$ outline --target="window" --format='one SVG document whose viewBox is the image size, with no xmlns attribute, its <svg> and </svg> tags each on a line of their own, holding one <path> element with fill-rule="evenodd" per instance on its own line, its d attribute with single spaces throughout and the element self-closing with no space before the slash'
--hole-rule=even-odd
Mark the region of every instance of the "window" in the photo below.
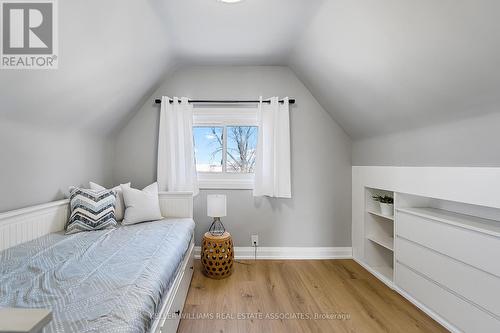
<svg viewBox="0 0 500 333">
<path fill-rule="evenodd" d="M 200 188 L 235 189 L 252 189 L 253 185 L 258 129 L 256 125 L 256 108 L 195 108 L 193 128 L 193 136 L 196 166 Z"/>
<path fill-rule="evenodd" d="M 258 127 L 254 126 L 228 126 L 220 127 L 194 126 L 193 131 L 195 150 L 196 168 L 198 172 L 223 173 L 221 172 L 242 173 L 253 173 L 255 165 L 255 153 L 257 142 Z"/>
<path fill-rule="evenodd" d="M 226 128 L 227 137 L 226 150 L 226 172 L 249 173 L 254 173 L 256 150 L 258 136 L 258 128 L 255 126 L 231 126 Z"/>
<path fill-rule="evenodd" d="M 223 143 L 222 143 L 224 127 L 198 127 L 193 127 L 194 147 L 197 172 L 223 172 L 223 161 L 222 157 L 223 151 Z"/>
</svg>

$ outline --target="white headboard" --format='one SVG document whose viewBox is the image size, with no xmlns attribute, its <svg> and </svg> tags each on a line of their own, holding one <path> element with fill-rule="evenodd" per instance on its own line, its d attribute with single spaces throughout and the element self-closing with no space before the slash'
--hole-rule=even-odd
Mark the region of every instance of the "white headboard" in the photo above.
<svg viewBox="0 0 500 333">
<path fill-rule="evenodd" d="M 69 200 L 65 199 L 48 203 L 2 213 L 0 213 L 0 251 L 24 242 L 29 241 L 47 234 L 63 230 L 68 219 L 69 211 Z M 192 193 L 188 192 L 160 192 L 159 197 L 161 213 L 165 217 L 193 218 L 193 202 Z"/>
<path fill-rule="evenodd" d="M 192 218 L 193 216 L 193 199 L 192 192 L 160 192 L 159 195 L 160 207 L 162 215 L 165 217 Z"/>
</svg>

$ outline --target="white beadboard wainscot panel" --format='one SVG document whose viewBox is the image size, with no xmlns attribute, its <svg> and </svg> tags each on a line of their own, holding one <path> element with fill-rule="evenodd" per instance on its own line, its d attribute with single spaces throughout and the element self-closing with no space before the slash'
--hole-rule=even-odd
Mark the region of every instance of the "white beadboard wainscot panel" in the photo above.
<svg viewBox="0 0 500 333">
<path fill-rule="evenodd" d="M 160 207 L 162 215 L 165 217 L 192 218 L 193 216 L 193 197 L 191 192 L 160 192 L 159 195 Z"/>
<path fill-rule="evenodd" d="M 48 203 L 11 211 L 0 214 L 0 251 L 19 244 L 38 238 L 47 234 L 64 230 L 66 224 L 69 216 L 69 200 L 65 199 Z M 162 215 L 166 217 L 193 218 L 193 202 L 192 193 L 186 192 L 160 192 L 159 198 Z"/>
<path fill-rule="evenodd" d="M 53 232 L 57 232 L 63 230 L 67 221 L 69 212 L 69 207 L 68 200 L 61 200 L 53 202 L 7 212 L 0 214 L 0 251 L 8 248 L 37 238 Z"/>
</svg>

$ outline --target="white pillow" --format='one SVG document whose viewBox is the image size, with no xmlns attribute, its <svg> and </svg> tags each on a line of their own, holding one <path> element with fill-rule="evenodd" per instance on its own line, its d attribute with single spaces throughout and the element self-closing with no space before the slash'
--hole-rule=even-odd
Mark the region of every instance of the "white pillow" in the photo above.
<svg viewBox="0 0 500 333">
<path fill-rule="evenodd" d="M 119 185 L 111 189 L 115 191 L 117 195 L 116 197 L 115 212 L 115 217 L 118 222 L 122 221 L 124 216 L 125 208 L 121 185 Z M 91 182 L 89 182 L 90 189 L 99 191 L 106 190 L 104 187 L 98 184 Z M 130 187 L 131 183 L 130 182 L 126 184 L 123 184 L 123 186 Z"/>
<path fill-rule="evenodd" d="M 136 189 L 122 185 L 121 184 L 126 209 L 124 218 L 121 225 L 129 225 L 149 221 L 158 220 L 163 218 L 161 214 L 158 195 L 158 185 L 156 182 L 140 190 Z"/>
</svg>

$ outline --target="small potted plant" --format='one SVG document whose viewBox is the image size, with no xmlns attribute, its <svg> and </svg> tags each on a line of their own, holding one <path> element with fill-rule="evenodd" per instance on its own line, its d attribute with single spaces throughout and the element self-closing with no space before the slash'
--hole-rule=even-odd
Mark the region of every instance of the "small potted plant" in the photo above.
<svg viewBox="0 0 500 333">
<path fill-rule="evenodd" d="M 380 206 L 381 214 L 387 216 L 393 216 L 393 206 L 394 200 L 391 196 L 385 195 L 383 196 L 379 195 L 376 195 L 372 196 L 373 200 L 379 202 Z"/>
</svg>

